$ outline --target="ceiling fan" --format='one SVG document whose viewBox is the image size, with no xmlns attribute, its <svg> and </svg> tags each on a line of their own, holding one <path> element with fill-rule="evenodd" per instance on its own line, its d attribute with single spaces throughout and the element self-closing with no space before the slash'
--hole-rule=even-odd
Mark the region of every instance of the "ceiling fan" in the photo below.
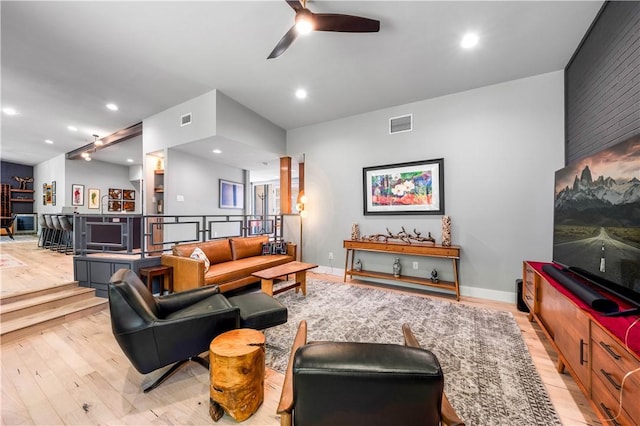
<svg viewBox="0 0 640 426">
<path fill-rule="evenodd" d="M 296 13 L 295 19 L 295 23 L 287 33 L 282 38 L 270 54 L 267 59 L 276 58 L 286 51 L 300 33 L 305 34 L 311 31 L 322 31 L 345 32 L 357 33 L 378 32 L 380 25 L 380 21 L 362 17 L 342 14 L 314 13 L 306 8 L 306 0 L 285 0 Z"/>
</svg>

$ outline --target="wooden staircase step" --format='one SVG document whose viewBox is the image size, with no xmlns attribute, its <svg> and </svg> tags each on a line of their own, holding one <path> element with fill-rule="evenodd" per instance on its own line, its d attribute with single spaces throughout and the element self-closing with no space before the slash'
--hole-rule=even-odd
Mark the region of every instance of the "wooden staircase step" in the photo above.
<svg viewBox="0 0 640 426">
<path fill-rule="evenodd" d="M 93 297 L 93 298 L 76 301 L 57 307 L 51 308 L 35 313 L 7 321 L 2 321 L 0 333 L 2 344 L 8 343 L 39 332 L 48 328 L 62 324 L 105 309 L 108 305 L 108 299 L 103 298 Z"/>
<path fill-rule="evenodd" d="M 55 293 L 66 289 L 78 287 L 78 282 L 77 281 L 73 282 L 65 283 L 63 284 L 53 285 L 50 287 L 33 290 L 29 290 L 11 294 L 7 295 L 0 296 L 0 305 L 4 305 L 20 301 L 29 299 L 43 295 L 48 294 Z"/>
<path fill-rule="evenodd" d="M 5 322 L 47 310 L 53 308 L 60 307 L 73 302 L 85 299 L 89 299 L 95 297 L 95 290 L 90 288 L 76 286 L 62 286 L 56 292 L 36 293 L 32 297 L 25 299 L 20 299 L 13 302 L 0 305 L 0 321 Z"/>
</svg>

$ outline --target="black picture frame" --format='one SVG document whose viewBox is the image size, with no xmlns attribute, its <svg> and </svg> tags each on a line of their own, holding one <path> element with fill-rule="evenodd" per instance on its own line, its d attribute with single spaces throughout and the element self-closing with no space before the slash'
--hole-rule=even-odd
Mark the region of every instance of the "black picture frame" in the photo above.
<svg viewBox="0 0 640 426">
<path fill-rule="evenodd" d="M 444 215 L 445 210 L 444 197 L 444 158 L 433 159 L 369 167 L 363 168 L 363 207 L 364 215 Z"/>
</svg>

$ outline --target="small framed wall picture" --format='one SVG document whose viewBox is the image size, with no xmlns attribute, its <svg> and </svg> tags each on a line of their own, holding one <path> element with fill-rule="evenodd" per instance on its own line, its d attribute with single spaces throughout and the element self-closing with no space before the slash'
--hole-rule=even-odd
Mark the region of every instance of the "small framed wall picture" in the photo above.
<svg viewBox="0 0 640 426">
<path fill-rule="evenodd" d="M 122 189 L 122 199 L 125 200 L 131 201 L 135 200 L 135 190 Z"/>
<path fill-rule="evenodd" d="M 75 206 L 83 206 L 84 204 L 84 185 L 77 184 L 73 184 L 72 187 L 71 191 L 72 205 Z"/>
<path fill-rule="evenodd" d="M 98 189 L 90 189 L 92 188 L 88 189 L 88 208 L 91 209 L 99 209 L 100 207 L 100 190 Z"/>
<path fill-rule="evenodd" d="M 108 193 L 110 201 L 111 200 L 121 200 L 122 198 L 122 189 L 116 188 L 109 188 Z"/>
</svg>

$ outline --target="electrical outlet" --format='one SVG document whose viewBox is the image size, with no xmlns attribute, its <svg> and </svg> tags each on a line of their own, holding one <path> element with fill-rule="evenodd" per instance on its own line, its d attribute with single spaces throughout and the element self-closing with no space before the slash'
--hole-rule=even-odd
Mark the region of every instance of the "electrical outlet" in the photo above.
<svg viewBox="0 0 640 426">
<path fill-rule="evenodd" d="M 414 261 L 413 264 L 413 269 L 415 269 L 415 270 L 419 269 L 419 263 L 416 261 Z"/>
<path fill-rule="evenodd" d="M 333 252 L 329 252 L 328 257 L 329 260 L 333 260 L 334 259 L 334 255 Z"/>
</svg>

